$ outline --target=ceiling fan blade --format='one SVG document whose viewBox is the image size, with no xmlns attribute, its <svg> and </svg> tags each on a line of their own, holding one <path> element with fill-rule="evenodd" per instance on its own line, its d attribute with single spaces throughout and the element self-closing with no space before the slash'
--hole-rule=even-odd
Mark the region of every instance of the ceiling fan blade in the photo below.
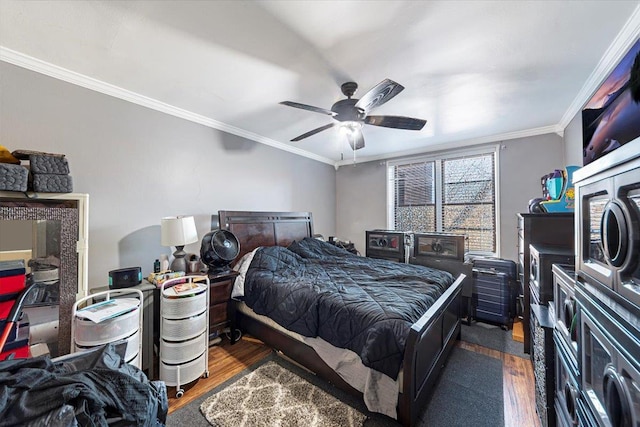
<svg viewBox="0 0 640 427">
<path fill-rule="evenodd" d="M 347 139 L 349 143 L 349 144 L 354 151 L 362 148 L 366 145 L 365 144 L 362 132 L 359 130 L 354 130 L 356 131 L 348 132 L 347 135 Z"/>
<path fill-rule="evenodd" d="M 367 112 L 387 102 L 401 92 L 404 88 L 403 86 L 389 79 L 385 79 L 363 95 L 355 105 L 355 107 L 359 108 Z"/>
<path fill-rule="evenodd" d="M 280 104 L 296 108 L 302 109 L 327 115 L 334 116 L 336 115 L 336 113 L 330 110 L 325 109 L 304 104 L 288 101 L 282 101 L 284 102 L 280 102 Z"/>
<path fill-rule="evenodd" d="M 421 130 L 426 123 L 426 120 L 419 119 L 401 116 L 367 116 L 364 120 L 365 125 L 366 124 L 377 126 L 410 130 Z"/>
<path fill-rule="evenodd" d="M 331 123 L 315 129 L 301 135 L 291 140 L 293 142 L 299 141 L 303 139 L 335 126 L 336 123 Z"/>
</svg>

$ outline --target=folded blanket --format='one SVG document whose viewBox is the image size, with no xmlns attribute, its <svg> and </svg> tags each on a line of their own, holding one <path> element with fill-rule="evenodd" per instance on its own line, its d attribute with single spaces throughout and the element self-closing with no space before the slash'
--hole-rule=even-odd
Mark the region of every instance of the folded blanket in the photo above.
<svg viewBox="0 0 640 427">
<path fill-rule="evenodd" d="M 33 174 L 33 191 L 38 192 L 63 193 L 69 193 L 73 191 L 72 177 L 68 175 L 44 174 Z"/>
<path fill-rule="evenodd" d="M 13 164 L 4 163 L 0 163 L 0 190 L 11 191 L 16 191 L 23 192 L 27 191 L 28 175 L 28 169 L 22 166 Z"/>
</svg>

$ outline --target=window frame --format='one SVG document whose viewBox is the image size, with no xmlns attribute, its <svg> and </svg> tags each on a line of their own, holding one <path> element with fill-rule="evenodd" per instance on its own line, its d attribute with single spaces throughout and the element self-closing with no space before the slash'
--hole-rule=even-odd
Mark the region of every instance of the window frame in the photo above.
<svg viewBox="0 0 640 427">
<path fill-rule="evenodd" d="M 500 144 L 467 149 L 441 151 L 423 155 L 391 160 L 386 161 L 387 175 L 386 185 L 387 199 L 387 229 L 391 230 L 395 230 L 395 189 L 393 184 L 395 180 L 394 169 L 397 166 L 422 162 L 435 161 L 435 200 L 436 222 L 436 230 L 442 230 L 443 222 L 443 217 L 440 213 L 442 210 L 443 186 L 441 170 L 442 166 L 440 161 L 464 157 L 493 154 L 494 156 L 494 183 L 495 195 L 494 199 L 495 223 L 495 253 L 491 252 L 477 251 L 470 251 L 470 253 L 480 255 L 490 255 L 500 257 L 501 251 L 501 231 L 500 210 L 501 212 L 499 177 L 500 177 Z"/>
</svg>

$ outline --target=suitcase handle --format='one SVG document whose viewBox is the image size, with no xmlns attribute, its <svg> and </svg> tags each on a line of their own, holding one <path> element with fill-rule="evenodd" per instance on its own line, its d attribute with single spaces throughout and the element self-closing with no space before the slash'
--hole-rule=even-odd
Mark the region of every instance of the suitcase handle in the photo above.
<svg viewBox="0 0 640 427">
<path fill-rule="evenodd" d="M 508 276 L 507 273 L 505 273 L 501 271 L 497 271 L 496 269 L 482 268 L 473 268 L 473 271 L 488 274 L 497 275 L 501 274 L 507 276 Z"/>
</svg>

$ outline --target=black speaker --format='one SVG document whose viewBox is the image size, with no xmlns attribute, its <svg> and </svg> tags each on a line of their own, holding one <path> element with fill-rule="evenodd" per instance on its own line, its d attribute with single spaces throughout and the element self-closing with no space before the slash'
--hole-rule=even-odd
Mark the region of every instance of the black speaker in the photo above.
<svg viewBox="0 0 640 427">
<path fill-rule="evenodd" d="M 131 287 L 140 284 L 142 280 L 142 276 L 141 267 L 128 267 L 130 268 L 125 268 L 109 271 L 109 288 L 113 289 L 117 289 Z"/>
<path fill-rule="evenodd" d="M 385 230 L 375 229 L 366 231 L 366 256 L 372 258 L 385 259 L 400 262 L 405 262 L 405 251 L 410 244 L 411 238 L 411 233 L 407 232 L 392 230 Z"/>
</svg>

